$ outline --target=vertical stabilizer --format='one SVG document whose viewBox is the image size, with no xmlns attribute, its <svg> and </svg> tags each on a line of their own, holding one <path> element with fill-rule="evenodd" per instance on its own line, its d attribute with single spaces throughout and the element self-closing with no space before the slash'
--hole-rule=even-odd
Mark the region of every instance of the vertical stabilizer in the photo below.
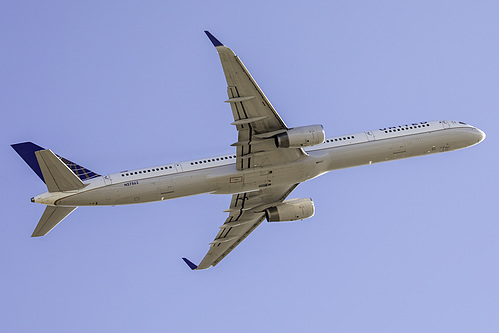
<svg viewBox="0 0 499 333">
<path fill-rule="evenodd" d="M 46 235 L 50 231 L 74 210 L 78 207 L 63 207 L 47 206 L 42 216 L 31 237 L 38 237 Z"/>
<path fill-rule="evenodd" d="M 21 142 L 23 143 L 12 144 L 11 146 L 40 178 L 41 180 L 45 182 L 44 178 L 36 157 L 36 151 L 46 150 L 45 149 L 31 142 Z M 63 163 L 67 165 L 69 169 L 73 172 L 83 181 L 95 178 L 100 176 L 100 175 L 59 155 L 56 155 Z"/>
<path fill-rule="evenodd" d="M 35 152 L 41 150 L 45 149 L 31 142 L 22 142 L 24 143 L 13 144 L 11 146 L 29 166 L 38 176 L 41 180 L 45 182 L 40 168 L 36 159 Z"/>
</svg>

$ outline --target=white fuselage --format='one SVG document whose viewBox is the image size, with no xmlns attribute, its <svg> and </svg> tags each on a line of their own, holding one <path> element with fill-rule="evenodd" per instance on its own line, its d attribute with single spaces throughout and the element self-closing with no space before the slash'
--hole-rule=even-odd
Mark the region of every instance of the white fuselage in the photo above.
<svg viewBox="0 0 499 333">
<path fill-rule="evenodd" d="M 86 186 L 81 190 L 66 192 L 46 192 L 35 197 L 32 201 L 48 205 L 69 206 L 120 205 L 158 201 L 205 193 L 222 194 L 233 194 L 254 191 L 264 187 L 295 184 L 314 178 L 329 171 L 363 165 L 459 149 L 475 145 L 484 139 L 485 135 L 482 131 L 472 126 L 457 121 L 433 121 L 387 128 L 326 139 L 324 143 L 305 149 L 308 155 L 292 163 L 239 171 L 236 167 L 236 155 L 225 155 L 117 173 L 95 178 L 84 182 Z"/>
</svg>

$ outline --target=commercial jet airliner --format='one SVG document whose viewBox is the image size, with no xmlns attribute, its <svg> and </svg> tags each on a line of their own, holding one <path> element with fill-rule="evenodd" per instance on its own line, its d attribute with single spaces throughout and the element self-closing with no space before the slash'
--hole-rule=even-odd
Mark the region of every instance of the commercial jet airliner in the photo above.
<svg viewBox="0 0 499 333">
<path fill-rule="evenodd" d="M 45 183 L 48 191 L 32 198 L 32 202 L 46 205 L 45 210 L 31 237 L 44 236 L 79 206 L 122 205 L 159 201 L 205 193 L 232 195 L 227 218 L 210 244 L 208 252 L 198 266 L 186 258 L 182 258 L 192 270 L 199 270 L 215 266 L 265 220 L 274 222 L 302 220 L 314 216 L 314 204 L 310 198 L 285 200 L 299 184 L 334 170 L 460 149 L 478 144 L 486 137 L 480 129 L 459 121 L 426 121 L 327 138 L 321 124 L 291 128 L 286 125 L 238 57 L 210 33 L 204 31 L 219 53 L 227 83 L 228 103 L 231 107 L 234 120 L 233 124 L 238 132 L 238 141 L 233 143 L 235 153 L 103 175 L 91 171 L 31 142 L 12 144 L 13 148 Z"/>
</svg>

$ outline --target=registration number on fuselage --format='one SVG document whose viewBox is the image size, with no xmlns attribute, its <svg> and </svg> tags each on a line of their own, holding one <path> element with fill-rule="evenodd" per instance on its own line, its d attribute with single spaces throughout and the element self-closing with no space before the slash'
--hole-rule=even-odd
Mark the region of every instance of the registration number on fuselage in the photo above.
<svg viewBox="0 0 499 333">
<path fill-rule="evenodd" d="M 124 186 L 128 186 L 137 185 L 140 183 L 137 181 L 132 181 L 130 182 L 124 183 Z"/>
</svg>

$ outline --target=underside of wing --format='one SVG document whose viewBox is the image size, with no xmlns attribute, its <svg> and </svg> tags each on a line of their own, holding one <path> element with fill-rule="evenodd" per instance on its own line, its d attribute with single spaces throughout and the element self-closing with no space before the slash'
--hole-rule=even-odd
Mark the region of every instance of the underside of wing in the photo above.
<svg viewBox="0 0 499 333">
<path fill-rule="evenodd" d="M 228 102 L 232 110 L 234 121 L 232 125 L 236 126 L 238 133 L 238 141 L 233 144 L 236 148 L 236 169 L 242 170 L 287 164 L 307 156 L 301 147 L 287 143 L 282 144 L 280 139 L 295 129 L 289 129 L 269 101 L 241 61 L 230 48 L 226 47 L 206 30 L 205 32 L 218 51 L 227 83 Z M 274 186 L 267 182 L 257 191 L 234 194 L 228 211 L 229 216 L 221 227 L 212 243 L 207 254 L 198 266 L 187 259 L 183 258 L 191 269 L 205 269 L 216 265 L 249 235 L 268 216 L 268 220 L 274 220 L 274 216 L 268 212 L 277 210 L 277 208 L 299 184 L 293 184 Z M 260 176 L 264 176 L 271 171 L 261 169 Z M 305 218 L 311 215 L 300 213 L 296 218 Z M 309 205 L 313 215 L 313 206 Z M 296 217 L 288 216 L 292 221 Z"/>
<path fill-rule="evenodd" d="M 205 269 L 216 265 L 247 237 L 265 218 L 265 210 L 280 203 L 295 189 L 298 184 L 288 186 L 270 187 L 253 192 L 236 194 L 232 197 L 230 208 L 227 211 L 230 215 L 220 229 L 214 240 L 210 245 L 209 251 L 198 266 L 191 263 L 194 266 L 188 265 L 194 269 Z"/>
<path fill-rule="evenodd" d="M 238 170 L 292 162 L 306 155 L 302 148 L 290 148 L 278 149 L 275 143 L 275 136 L 282 133 L 286 132 L 288 128 L 244 65 L 231 49 L 225 46 L 208 32 L 206 33 L 218 51 L 228 86 L 227 91 L 229 99 L 225 102 L 230 103 L 234 119 L 232 125 L 236 126 L 238 133 L 238 141 L 232 145 L 237 149 L 237 165 Z"/>
</svg>

